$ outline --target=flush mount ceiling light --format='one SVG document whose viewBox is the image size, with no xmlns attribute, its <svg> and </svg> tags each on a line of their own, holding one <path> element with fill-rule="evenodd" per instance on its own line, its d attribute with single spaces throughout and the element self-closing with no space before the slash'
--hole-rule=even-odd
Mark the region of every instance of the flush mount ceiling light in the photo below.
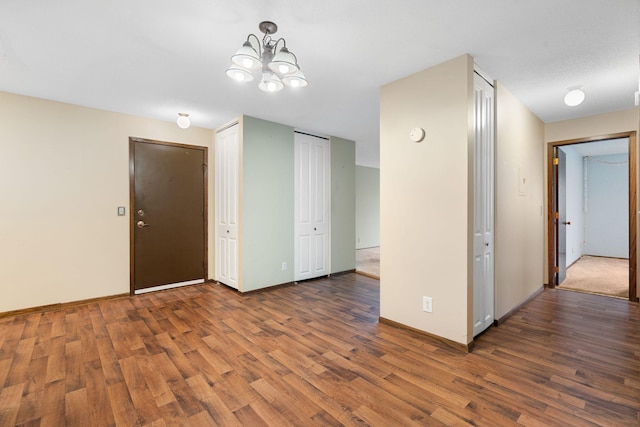
<svg viewBox="0 0 640 427">
<path fill-rule="evenodd" d="M 580 104 L 584 101 L 585 97 L 585 93 L 580 89 L 572 89 L 565 95 L 564 100 L 565 104 L 572 107 Z"/>
<path fill-rule="evenodd" d="M 189 128 L 191 123 L 189 118 L 189 114 L 185 113 L 178 113 L 178 118 L 176 122 L 177 124 L 181 129 L 185 129 Z"/>
<path fill-rule="evenodd" d="M 262 42 L 253 34 L 249 35 L 241 48 L 231 57 L 232 65 L 226 71 L 226 75 L 233 80 L 240 82 L 249 82 L 254 80 L 253 72 L 261 70 L 261 77 L 258 88 L 266 92 L 279 92 L 286 86 L 294 88 L 300 88 L 308 85 L 308 81 L 300 69 L 295 55 L 287 49 L 285 39 L 281 38 L 275 41 L 270 37 L 277 32 L 277 25 L 269 21 L 264 21 L 259 24 L 260 31 L 264 34 Z"/>
</svg>

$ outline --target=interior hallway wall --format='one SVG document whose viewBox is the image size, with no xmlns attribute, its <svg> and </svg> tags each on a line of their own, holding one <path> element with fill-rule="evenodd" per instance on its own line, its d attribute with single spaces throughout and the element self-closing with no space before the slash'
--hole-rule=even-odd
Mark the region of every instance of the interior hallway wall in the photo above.
<svg viewBox="0 0 640 427">
<path fill-rule="evenodd" d="M 244 115 L 240 121 L 242 129 L 242 162 L 241 207 L 242 211 L 240 264 L 242 268 L 242 277 L 239 290 L 243 292 L 253 291 L 294 281 L 294 128 L 289 126 Z M 330 273 L 355 270 L 355 141 L 330 136 L 331 170 L 331 220 Z M 287 262 L 287 270 L 282 269 L 282 262 Z"/>
<path fill-rule="evenodd" d="M 294 131 L 292 127 L 244 115 L 241 120 L 242 130 L 242 146 L 241 239 L 242 257 L 241 255 L 242 277 L 239 291 L 244 292 L 293 281 L 294 263 Z M 287 270 L 282 270 L 282 262 L 287 262 Z"/>
<path fill-rule="evenodd" d="M 380 245 L 384 252 L 380 265 L 380 317 L 466 345 L 473 339 L 470 313 L 471 283 L 469 225 L 472 207 L 469 184 L 470 174 L 470 146 L 473 118 L 473 60 L 467 54 L 381 87 L 380 109 Z M 409 133 L 415 126 L 426 130 L 426 138 L 420 143 L 410 142 Z M 433 312 L 428 314 L 421 309 L 423 296 L 432 296 Z"/>
<path fill-rule="evenodd" d="M 380 169 L 361 166 L 356 166 L 356 249 L 370 248 L 380 246 Z"/>
<path fill-rule="evenodd" d="M 620 258 L 629 258 L 628 241 L 629 230 L 628 211 L 628 154 L 616 154 L 612 155 L 592 156 L 587 158 L 587 173 L 586 182 L 587 186 L 586 209 L 585 217 L 586 225 L 585 254 L 597 256 Z"/>
<path fill-rule="evenodd" d="M 544 280 L 542 275 L 544 262 L 543 253 L 544 214 L 543 207 L 543 152 L 544 124 L 499 82 L 496 86 L 496 176 L 495 257 L 496 301 L 495 318 L 499 319 L 526 300 L 543 286 Z"/>
<path fill-rule="evenodd" d="M 355 153 L 355 141 L 330 136 L 331 173 L 331 274 L 355 270 L 356 199 L 356 176 Z"/>
<path fill-rule="evenodd" d="M 0 92 L 0 243 L 0 282 L 2 289 L 0 312 L 120 294 L 129 293 L 129 136 L 211 147 L 212 131 L 195 127 L 183 130 L 172 123 L 18 95 Z M 126 207 L 126 216 L 117 216 L 117 206 Z M 213 223 L 212 198 L 209 202 L 209 222 Z M 209 238 L 209 252 L 214 249 L 211 232 Z M 209 273 L 213 273 L 213 265 L 209 262 Z"/>
<path fill-rule="evenodd" d="M 384 86 L 381 92 L 381 247 L 385 248 L 381 262 L 381 317 L 463 344 L 473 340 L 471 316 L 473 308 L 470 230 L 473 210 L 472 178 L 473 158 L 473 58 L 465 55 Z M 495 279 L 496 319 L 502 317 L 541 289 L 543 284 L 543 155 L 544 123 L 498 82 L 496 89 L 496 154 Z M 407 134 L 412 127 L 424 127 L 427 137 L 422 143 L 411 142 Z M 433 313 L 422 312 L 422 296 L 433 297 Z"/>
</svg>

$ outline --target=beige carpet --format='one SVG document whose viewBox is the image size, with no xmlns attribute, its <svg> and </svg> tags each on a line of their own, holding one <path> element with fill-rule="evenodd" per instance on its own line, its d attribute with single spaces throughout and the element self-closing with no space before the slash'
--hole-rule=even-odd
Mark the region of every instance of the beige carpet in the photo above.
<svg viewBox="0 0 640 427">
<path fill-rule="evenodd" d="M 380 247 L 374 247 L 372 248 L 360 249 L 356 250 L 356 272 L 370 277 L 380 279 Z"/>
<path fill-rule="evenodd" d="M 629 260 L 625 259 L 591 256 L 584 255 L 569 268 L 568 267 L 566 279 L 559 285 L 559 289 L 567 289 L 624 298 L 628 298 L 629 290 Z"/>
</svg>

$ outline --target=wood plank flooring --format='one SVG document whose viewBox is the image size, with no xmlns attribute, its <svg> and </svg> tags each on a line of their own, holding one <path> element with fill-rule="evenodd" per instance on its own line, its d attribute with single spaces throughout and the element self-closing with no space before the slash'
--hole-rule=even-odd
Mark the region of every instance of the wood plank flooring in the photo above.
<svg viewBox="0 0 640 427">
<path fill-rule="evenodd" d="M 465 425 L 498 426 L 640 426 L 640 312 L 638 304 L 622 300 L 557 290 L 546 290 L 500 326 L 491 328 L 477 339 L 473 353 L 463 354 L 423 335 L 379 323 L 379 281 L 361 275 L 351 274 L 243 296 L 220 285 L 203 284 L 53 311 L 0 318 L 0 426 L 340 426 Z"/>
</svg>

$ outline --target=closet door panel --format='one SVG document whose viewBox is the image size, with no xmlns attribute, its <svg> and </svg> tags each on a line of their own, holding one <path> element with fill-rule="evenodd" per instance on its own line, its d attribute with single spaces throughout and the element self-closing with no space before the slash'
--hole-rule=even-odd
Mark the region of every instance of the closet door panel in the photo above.
<svg viewBox="0 0 640 427">
<path fill-rule="evenodd" d="M 325 139 L 303 134 L 295 133 L 295 181 L 294 185 L 295 197 L 294 205 L 295 235 L 294 249 L 295 253 L 294 280 L 303 280 L 328 274 L 329 268 L 328 261 L 330 221 L 329 216 L 329 172 L 329 141 Z"/>
<path fill-rule="evenodd" d="M 216 243 L 215 264 L 216 269 L 215 280 L 234 288 L 238 289 L 239 255 L 239 226 L 238 222 L 239 214 L 239 138 L 238 125 L 236 124 L 217 133 L 215 144 L 215 154 L 216 180 L 215 184 L 216 194 L 215 219 L 215 239 Z"/>
<path fill-rule="evenodd" d="M 475 73 L 474 78 L 475 93 L 474 136 L 474 242 L 473 276 L 474 280 L 473 331 L 474 337 L 493 324 L 494 316 L 494 175 L 495 118 L 494 113 L 494 87 L 482 77 Z"/>
</svg>

